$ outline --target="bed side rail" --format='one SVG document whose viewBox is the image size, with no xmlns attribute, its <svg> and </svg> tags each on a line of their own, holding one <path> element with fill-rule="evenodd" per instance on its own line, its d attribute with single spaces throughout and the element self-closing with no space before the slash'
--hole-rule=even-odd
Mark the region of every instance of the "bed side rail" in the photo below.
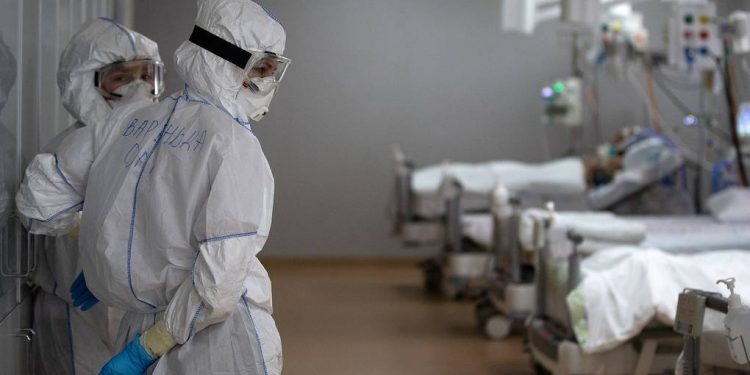
<svg viewBox="0 0 750 375">
<path fill-rule="evenodd" d="M 394 212 L 394 232 L 400 234 L 404 223 L 414 220 L 413 202 L 412 181 L 413 173 L 415 168 L 414 163 L 407 159 L 404 154 L 398 146 L 394 146 L 393 155 L 395 176 L 394 183 L 394 193 L 396 206 Z"/>
<path fill-rule="evenodd" d="M 519 230 L 521 210 L 521 200 L 515 197 L 511 197 L 505 202 L 495 202 L 496 197 L 493 195 L 492 213 L 493 223 L 493 232 L 492 251 L 494 255 L 498 273 L 508 278 L 513 283 L 522 283 L 522 272 L 521 267 L 522 251 L 519 240 Z"/>
<path fill-rule="evenodd" d="M 536 306 L 535 313 L 538 318 L 546 318 L 546 290 L 547 266 L 551 252 L 551 245 L 549 236 L 545 235 L 543 245 L 537 252 L 537 269 L 535 273 L 536 285 Z M 548 218 L 541 222 L 537 222 L 534 227 L 534 238 L 535 244 L 539 235 L 548 232 L 552 224 L 552 220 Z"/>
<path fill-rule="evenodd" d="M 461 197 L 463 192 L 461 184 L 455 179 L 448 177 L 444 182 L 441 193 L 445 200 L 446 209 L 444 218 L 445 226 L 445 244 L 451 252 L 459 253 L 464 252 L 463 239 L 463 235 L 461 218 L 463 210 Z"/>
</svg>

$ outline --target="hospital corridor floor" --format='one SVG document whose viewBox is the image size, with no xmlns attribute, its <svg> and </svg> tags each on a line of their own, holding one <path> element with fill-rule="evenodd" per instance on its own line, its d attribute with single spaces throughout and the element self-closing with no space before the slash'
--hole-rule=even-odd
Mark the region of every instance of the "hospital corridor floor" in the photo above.
<svg viewBox="0 0 750 375">
<path fill-rule="evenodd" d="M 449 301 L 424 295 L 421 288 L 421 271 L 412 263 L 404 262 L 376 264 L 370 263 L 347 263 L 277 260 L 265 260 L 265 264 L 273 282 L 275 318 L 281 334 L 284 347 L 284 375 L 338 374 L 379 375 L 471 375 L 475 374 L 522 375 L 532 374 L 529 357 L 522 349 L 522 338 L 519 334 L 503 342 L 491 342 L 479 334 L 474 318 L 472 303 Z"/>
</svg>

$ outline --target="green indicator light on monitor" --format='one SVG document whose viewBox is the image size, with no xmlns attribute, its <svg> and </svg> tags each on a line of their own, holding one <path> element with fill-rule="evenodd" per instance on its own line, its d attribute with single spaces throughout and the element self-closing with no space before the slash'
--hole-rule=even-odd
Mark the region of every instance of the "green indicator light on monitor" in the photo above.
<svg viewBox="0 0 750 375">
<path fill-rule="evenodd" d="M 553 88 L 554 92 L 558 94 L 560 94 L 564 93 L 565 89 L 566 88 L 564 83 L 560 81 L 558 81 L 554 83 Z"/>
</svg>

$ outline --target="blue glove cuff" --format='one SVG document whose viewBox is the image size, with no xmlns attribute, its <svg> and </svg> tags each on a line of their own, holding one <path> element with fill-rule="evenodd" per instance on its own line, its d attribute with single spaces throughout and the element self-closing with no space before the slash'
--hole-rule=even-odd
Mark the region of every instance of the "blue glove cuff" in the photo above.
<svg viewBox="0 0 750 375">
<path fill-rule="evenodd" d="M 124 351 L 130 356 L 132 361 L 139 364 L 144 368 L 149 367 L 156 359 L 149 354 L 143 345 L 141 341 L 141 335 L 139 335 L 128 344 Z"/>
<path fill-rule="evenodd" d="M 141 336 L 139 335 L 134 339 L 118 354 L 113 357 L 100 371 L 99 375 L 143 375 L 147 370 L 157 359 L 149 354 L 141 342 Z"/>
</svg>

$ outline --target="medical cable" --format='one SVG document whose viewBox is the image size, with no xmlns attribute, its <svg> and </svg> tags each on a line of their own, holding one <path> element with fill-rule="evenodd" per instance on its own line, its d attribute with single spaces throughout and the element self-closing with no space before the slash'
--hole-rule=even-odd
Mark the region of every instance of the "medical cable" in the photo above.
<svg viewBox="0 0 750 375">
<path fill-rule="evenodd" d="M 694 113 L 689 108 L 666 84 L 663 79 L 663 77 L 656 76 L 654 81 L 661 91 L 670 101 L 674 106 L 678 108 L 684 116 L 691 115 Z M 706 129 L 713 133 L 713 134 L 721 139 L 726 142 L 730 142 L 730 135 L 723 131 L 718 128 L 708 126 Z"/>
<path fill-rule="evenodd" d="M 731 58 L 732 53 L 728 38 L 723 40 L 724 53 L 723 66 L 724 72 L 723 76 L 724 80 L 724 90 L 729 109 L 730 129 L 732 141 L 735 150 L 739 172 L 740 185 L 746 187 L 748 186 L 747 170 L 745 168 L 744 158 L 742 154 L 741 144 L 737 127 L 738 94 L 735 86 L 736 78 L 736 67 Z M 721 63 L 717 58 L 715 61 L 717 65 Z"/>
<path fill-rule="evenodd" d="M 653 73 L 652 68 L 652 64 L 649 57 L 645 56 L 642 60 L 644 69 L 644 74 L 648 98 L 650 105 L 650 111 L 649 113 L 651 117 L 652 127 L 658 132 L 662 132 L 662 126 L 663 120 L 661 117 L 656 115 L 660 113 L 658 106 L 654 85 Z"/>
<path fill-rule="evenodd" d="M 694 165 L 702 165 L 699 161 L 701 159 L 684 143 L 671 126 L 665 126 L 662 130 L 665 135 L 672 140 L 683 155 L 685 159 Z M 636 77 L 632 73 L 631 68 L 627 68 L 625 72 L 629 82 L 631 82 L 636 90 L 642 93 L 645 93 L 646 89 Z M 658 116 L 663 123 L 664 119 L 661 113 L 656 112 L 656 116 Z M 642 98 L 646 95 L 638 95 L 638 97 Z M 710 173 L 710 168 L 706 170 Z M 648 105 L 647 100 L 644 104 Z"/>
</svg>

